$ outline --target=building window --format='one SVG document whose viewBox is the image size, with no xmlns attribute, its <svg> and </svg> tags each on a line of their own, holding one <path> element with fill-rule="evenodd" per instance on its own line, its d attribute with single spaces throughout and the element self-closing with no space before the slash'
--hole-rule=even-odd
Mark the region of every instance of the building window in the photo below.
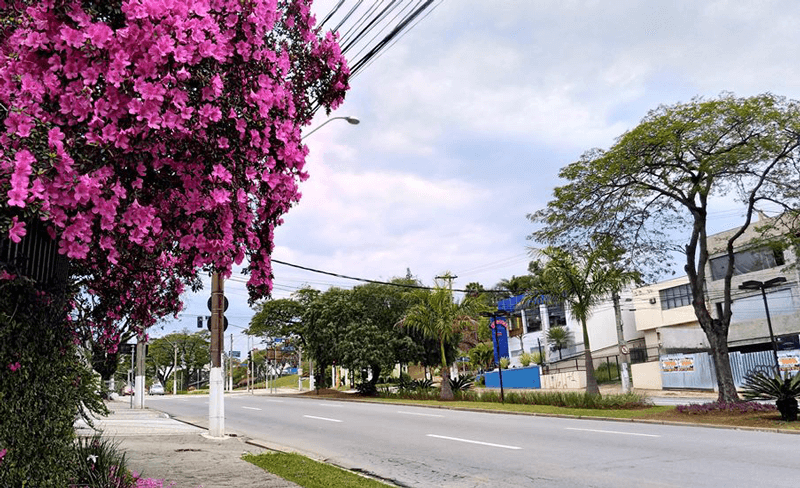
<svg viewBox="0 0 800 488">
<path fill-rule="evenodd" d="M 692 300 L 692 293 L 690 285 L 686 284 L 661 290 L 660 291 L 661 306 L 663 311 L 664 310 L 686 306 L 691 304 Z"/>
<path fill-rule="evenodd" d="M 785 263 L 782 249 L 760 248 L 759 249 L 747 250 L 734 253 L 734 276 L 784 265 Z M 711 267 L 712 280 L 724 279 L 728 269 L 728 255 L 710 259 Z"/>
<path fill-rule="evenodd" d="M 530 333 L 542 330 L 542 322 L 541 317 L 540 310 L 538 306 L 524 310 L 525 317 L 527 324 L 527 333 Z"/>
<path fill-rule="evenodd" d="M 549 325 L 552 329 L 552 327 L 561 326 L 565 327 L 567 325 L 566 314 L 562 305 L 558 304 L 552 303 L 547 305 L 548 316 L 549 320 Z"/>
</svg>

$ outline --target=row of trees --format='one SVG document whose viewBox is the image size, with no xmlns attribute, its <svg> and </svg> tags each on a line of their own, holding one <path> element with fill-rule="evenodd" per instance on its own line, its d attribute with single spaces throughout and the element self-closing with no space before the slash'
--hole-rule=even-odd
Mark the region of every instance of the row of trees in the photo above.
<svg viewBox="0 0 800 488">
<path fill-rule="evenodd" d="M 305 355 L 313 359 L 316 385 L 327 386 L 329 379 L 324 373 L 327 367 L 334 365 L 342 366 L 359 373 L 363 389 L 373 390 L 379 378 L 392 370 L 397 363 L 406 364 L 418 363 L 426 367 L 440 367 L 445 380 L 457 355 L 462 329 L 477 331 L 481 322 L 478 312 L 489 308 L 482 300 L 467 298 L 460 302 L 454 300 L 452 292 L 443 286 L 425 290 L 417 281 L 410 278 L 398 278 L 388 284 L 368 284 L 349 289 L 332 288 L 324 292 L 308 288 L 299 290 L 289 299 L 270 300 L 260 303 L 247 331 L 251 335 L 267 338 L 276 337 L 296 337 Z"/>
</svg>

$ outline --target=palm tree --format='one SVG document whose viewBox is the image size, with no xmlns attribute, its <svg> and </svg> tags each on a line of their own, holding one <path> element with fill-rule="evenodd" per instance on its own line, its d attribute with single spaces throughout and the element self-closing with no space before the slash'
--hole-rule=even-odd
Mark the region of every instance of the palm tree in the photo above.
<svg viewBox="0 0 800 488">
<path fill-rule="evenodd" d="M 547 342 L 558 350 L 559 354 L 559 360 L 562 359 L 562 349 L 568 346 L 572 341 L 572 335 L 570 331 L 564 327 L 560 326 L 553 326 L 548 329 L 546 336 Z"/>
<path fill-rule="evenodd" d="M 478 323 L 476 317 L 483 307 L 476 301 L 466 298 L 461 303 L 454 302 L 452 292 L 447 288 L 437 286 L 431 291 L 422 291 L 417 293 L 418 302 L 410 308 L 398 325 L 417 330 L 427 337 L 438 340 L 441 357 L 441 400 L 450 400 L 454 398 L 449 379 L 449 365 L 446 357 L 445 344 L 459 336 L 463 330 Z"/>
<path fill-rule="evenodd" d="M 543 255 L 549 259 L 545 266 L 543 274 L 544 286 L 551 297 L 559 297 L 569 305 L 571 315 L 581 323 L 583 336 L 586 371 L 586 392 L 592 394 L 599 394 L 599 388 L 594 375 L 593 361 L 587 326 L 587 320 L 595 306 L 613 292 L 618 291 L 626 284 L 639 278 L 637 273 L 626 271 L 617 265 L 622 251 L 606 239 L 601 239 L 592 244 L 577 248 L 571 252 L 559 247 L 549 247 L 542 251 Z"/>
</svg>

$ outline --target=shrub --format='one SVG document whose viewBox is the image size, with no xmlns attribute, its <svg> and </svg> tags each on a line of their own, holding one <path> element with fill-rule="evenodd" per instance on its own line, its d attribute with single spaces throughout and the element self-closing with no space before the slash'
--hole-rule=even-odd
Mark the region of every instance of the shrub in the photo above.
<svg viewBox="0 0 800 488">
<path fill-rule="evenodd" d="M 523 367 L 528 367 L 531 363 L 533 359 L 532 355 L 527 352 L 525 352 L 520 355 L 520 362 Z"/>
<path fill-rule="evenodd" d="M 776 411 L 776 405 L 766 404 L 755 402 L 734 402 L 730 403 L 710 402 L 710 403 L 682 405 L 676 406 L 676 411 L 680 413 L 692 415 L 699 415 L 717 412 L 747 413 L 754 412 L 765 412 Z"/>
<path fill-rule="evenodd" d="M 359 394 L 363 396 L 375 396 L 379 393 L 376 384 L 369 382 L 363 382 L 356 385 L 356 389 Z"/>
<path fill-rule="evenodd" d="M 118 452 L 116 443 L 108 439 L 102 438 L 98 435 L 77 440 L 73 454 L 73 461 L 75 468 L 75 477 L 71 485 L 95 488 L 130 488 L 134 486 L 135 480 L 127 468 L 125 454 Z"/>
<path fill-rule="evenodd" d="M 594 369 L 595 377 L 598 383 L 608 383 L 618 381 L 620 380 L 620 374 L 618 365 L 616 363 L 604 362 Z"/>
<path fill-rule="evenodd" d="M 0 487 L 29 486 L 62 488 L 68 485 L 73 473 L 72 463 L 64 462 L 72 458 L 75 419 L 84 412 L 84 408 L 104 415 L 107 411 L 97 392 L 101 390 L 99 382 L 88 366 L 82 361 L 74 343 L 74 337 L 68 326 L 67 316 L 69 291 L 64 289 L 51 293 L 44 293 L 35 289 L 31 283 L 22 279 L 0 282 L 0 450 L 5 452 L 0 465 Z"/>
<path fill-rule="evenodd" d="M 456 378 L 450 378 L 449 380 L 451 388 L 453 392 L 460 391 L 465 391 L 471 389 L 472 385 L 475 380 L 474 376 L 467 374 L 457 376 Z"/>
<path fill-rule="evenodd" d="M 796 397 L 800 396 L 800 374 L 781 376 L 778 372 L 771 376 L 759 371 L 752 371 L 745 376 L 743 394 L 746 399 L 753 400 L 774 400 L 783 420 L 788 421 L 796 421 L 798 416 L 798 404 Z"/>
<path fill-rule="evenodd" d="M 501 370 L 502 369 L 507 369 L 509 365 L 510 361 L 508 357 L 502 357 L 499 362 Z"/>
</svg>

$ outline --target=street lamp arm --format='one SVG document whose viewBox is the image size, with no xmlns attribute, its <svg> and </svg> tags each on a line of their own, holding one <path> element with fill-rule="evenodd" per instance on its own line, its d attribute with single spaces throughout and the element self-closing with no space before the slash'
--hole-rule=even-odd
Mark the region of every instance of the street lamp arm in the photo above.
<svg viewBox="0 0 800 488">
<path fill-rule="evenodd" d="M 339 116 L 337 117 L 333 117 L 327 120 L 317 127 L 312 130 L 300 139 L 303 140 L 324 126 L 332 121 L 337 119 L 346 120 L 349 124 L 353 125 L 357 125 L 361 122 L 358 118 L 347 116 Z"/>
</svg>

